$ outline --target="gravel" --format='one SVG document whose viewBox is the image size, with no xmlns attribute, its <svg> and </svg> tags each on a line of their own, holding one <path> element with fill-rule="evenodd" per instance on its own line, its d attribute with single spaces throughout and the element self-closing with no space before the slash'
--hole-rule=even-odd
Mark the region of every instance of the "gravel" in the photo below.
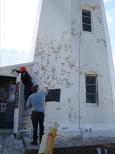
<svg viewBox="0 0 115 154">
<path fill-rule="evenodd" d="M 23 154 L 24 150 L 24 146 L 23 145 L 22 140 L 14 138 L 12 135 L 0 134 L 0 154 Z"/>
</svg>

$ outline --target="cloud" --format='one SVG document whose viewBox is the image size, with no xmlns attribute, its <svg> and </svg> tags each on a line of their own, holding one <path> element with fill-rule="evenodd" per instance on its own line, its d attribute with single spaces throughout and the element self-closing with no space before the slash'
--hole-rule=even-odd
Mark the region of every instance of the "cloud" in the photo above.
<svg viewBox="0 0 115 154">
<path fill-rule="evenodd" d="M 14 63 L 14 64 L 20 61 L 20 62 L 25 60 L 25 57 L 27 57 L 26 61 L 31 61 L 32 58 L 31 58 L 30 54 L 34 55 L 33 54 L 34 51 L 31 49 L 32 47 L 33 32 L 35 31 L 35 25 L 38 12 L 38 10 L 37 10 L 40 6 L 38 5 L 41 0 L 38 1 L 38 0 L 14 0 L 0 0 L 1 4 L 0 11 L 0 29 L 2 29 L 2 31 L 0 31 L 0 40 L 1 38 L 0 47 L 0 65 L 4 65 Z"/>
<path fill-rule="evenodd" d="M 110 25 L 112 24 L 113 20 L 113 16 L 111 15 L 107 12 L 106 15 L 107 19 L 107 23 Z"/>
<path fill-rule="evenodd" d="M 111 0 L 104 0 L 104 2 L 109 2 Z"/>
</svg>

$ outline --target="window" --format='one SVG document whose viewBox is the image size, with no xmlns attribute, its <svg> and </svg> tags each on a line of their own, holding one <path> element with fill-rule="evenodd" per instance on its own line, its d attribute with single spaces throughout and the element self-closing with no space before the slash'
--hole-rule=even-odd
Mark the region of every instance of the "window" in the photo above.
<svg viewBox="0 0 115 154">
<path fill-rule="evenodd" d="M 46 102 L 51 101 L 60 102 L 60 99 L 61 89 L 50 89 L 48 92 L 48 94 L 45 99 Z"/>
<path fill-rule="evenodd" d="M 88 31 L 91 32 L 92 31 L 91 22 L 91 11 L 87 10 L 84 10 L 83 8 L 82 13 L 82 27 L 84 31 Z"/>
<path fill-rule="evenodd" d="M 92 104 L 98 103 L 98 88 L 97 79 L 97 75 L 86 75 L 86 103 L 94 103 Z"/>
</svg>

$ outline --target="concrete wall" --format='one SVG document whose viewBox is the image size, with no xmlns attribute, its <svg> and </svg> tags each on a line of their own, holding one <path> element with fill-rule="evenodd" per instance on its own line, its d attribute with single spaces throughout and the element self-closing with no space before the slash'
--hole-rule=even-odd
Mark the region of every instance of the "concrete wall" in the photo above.
<svg viewBox="0 0 115 154">
<path fill-rule="evenodd" d="M 38 34 L 34 59 L 33 73 L 32 74 L 34 81 L 42 87 L 47 86 L 50 88 L 61 88 L 61 99 L 59 103 L 53 102 L 47 103 L 46 110 L 46 125 L 51 125 L 55 122 L 57 122 L 61 130 L 65 129 L 66 131 L 79 129 L 84 130 L 88 129 L 93 130 L 105 130 L 114 129 L 115 127 L 114 101 L 111 81 L 113 76 L 112 74 L 113 70 L 113 65 L 111 69 L 112 60 L 111 51 L 108 45 L 110 46 L 106 33 L 108 33 L 107 29 L 105 29 L 106 23 L 105 17 L 105 13 L 103 8 L 103 4 L 101 0 L 60 0 L 44 0 L 42 6 L 41 15 L 39 23 Z M 98 78 L 99 103 L 98 105 L 88 104 L 86 102 L 85 79 L 85 75 L 90 73 L 91 74 L 97 74 Z M 86 32 L 82 31 L 81 20 L 81 13 L 82 9 L 87 9 L 92 11 L 92 22 L 93 32 Z"/>
<path fill-rule="evenodd" d="M 60 102 L 50 102 L 46 104 L 46 113 L 45 124 L 46 128 L 55 124 L 57 124 L 60 131 L 71 135 L 75 133 L 80 132 L 85 135 L 89 134 L 96 135 L 107 135 L 109 136 L 115 134 L 113 130 L 115 130 L 115 121 L 114 104 L 115 102 L 113 94 L 113 84 L 114 80 L 113 71 L 113 67 L 111 51 L 104 9 L 102 0 L 57 0 L 43 0 L 41 13 L 38 30 L 38 36 L 36 42 L 36 46 L 34 58 L 34 62 L 28 66 L 28 70 L 32 77 L 33 82 L 39 84 L 41 88 L 47 86 L 50 88 L 61 88 L 61 95 Z M 99 103 L 94 105 L 95 104 L 86 104 L 85 74 L 97 74 L 98 80 Z M 92 20 L 93 32 L 86 32 L 82 31 L 81 14 L 82 9 L 87 9 L 92 11 Z M 11 70 L 19 67 L 19 65 L 4 68 L 0 68 L 0 75 L 5 75 L 12 76 Z"/>
</svg>

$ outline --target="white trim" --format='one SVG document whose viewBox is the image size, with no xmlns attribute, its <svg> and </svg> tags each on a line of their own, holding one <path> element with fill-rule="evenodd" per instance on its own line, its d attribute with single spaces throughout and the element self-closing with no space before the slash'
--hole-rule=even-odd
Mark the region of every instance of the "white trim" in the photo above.
<svg viewBox="0 0 115 154">
<path fill-rule="evenodd" d="M 13 133 L 16 134 L 18 133 L 18 120 L 19 114 L 19 110 L 20 109 L 16 108 L 14 110 L 14 120 Z"/>
</svg>

